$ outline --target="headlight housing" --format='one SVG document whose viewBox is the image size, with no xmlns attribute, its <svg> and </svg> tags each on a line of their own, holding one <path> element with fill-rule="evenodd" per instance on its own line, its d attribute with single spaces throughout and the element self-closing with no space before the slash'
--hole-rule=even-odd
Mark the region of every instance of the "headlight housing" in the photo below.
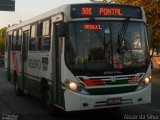
<svg viewBox="0 0 160 120">
<path fill-rule="evenodd" d="M 67 88 L 75 92 L 83 94 L 87 94 L 88 95 L 89 94 L 86 90 L 84 85 L 81 83 L 74 82 L 70 80 L 66 80 L 65 83 L 66 88 Z"/>
<path fill-rule="evenodd" d="M 137 90 L 143 89 L 144 87 L 148 86 L 151 82 L 151 76 L 148 76 L 144 78 L 140 83 L 137 88 Z"/>
</svg>

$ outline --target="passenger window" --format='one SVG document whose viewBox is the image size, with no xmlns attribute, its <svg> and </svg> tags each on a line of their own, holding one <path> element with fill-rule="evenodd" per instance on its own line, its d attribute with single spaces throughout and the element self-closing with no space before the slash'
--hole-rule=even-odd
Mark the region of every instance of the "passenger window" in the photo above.
<svg viewBox="0 0 160 120">
<path fill-rule="evenodd" d="M 38 41 L 38 49 L 41 50 L 41 46 L 42 36 L 43 38 L 42 33 L 43 27 L 43 23 L 39 23 L 38 26 L 38 31 L 37 29 L 38 33 L 37 31 Z"/>
<path fill-rule="evenodd" d="M 43 36 L 42 45 L 42 50 L 50 50 L 50 36 L 45 36 L 44 38 Z"/>
<path fill-rule="evenodd" d="M 12 40 L 12 34 L 11 36 L 8 32 L 8 36 L 6 40 L 5 47 L 5 51 L 10 51 L 10 43 L 11 45 L 10 41 Z"/>
<path fill-rule="evenodd" d="M 50 26 L 50 21 L 46 21 L 44 22 L 43 23 L 43 36 L 48 36 L 50 33 L 50 28 L 49 30 Z"/>
<path fill-rule="evenodd" d="M 44 21 L 43 24 L 42 33 L 42 37 L 39 37 L 39 49 L 42 51 L 46 51 L 50 50 L 50 41 L 51 37 L 50 39 L 51 27 L 51 21 L 47 20 L 49 21 Z"/>
<path fill-rule="evenodd" d="M 20 29 L 18 32 L 18 38 L 17 41 L 18 43 L 17 46 L 18 44 L 17 49 L 19 52 L 21 49 L 22 37 L 22 31 Z"/>
<path fill-rule="evenodd" d="M 17 47 L 17 31 L 15 31 L 13 32 L 12 45 L 12 51 L 16 51 Z"/>
<path fill-rule="evenodd" d="M 31 51 L 35 51 L 36 49 L 36 25 L 32 25 L 34 26 L 31 26 L 31 36 L 29 42 L 29 50 Z"/>
</svg>

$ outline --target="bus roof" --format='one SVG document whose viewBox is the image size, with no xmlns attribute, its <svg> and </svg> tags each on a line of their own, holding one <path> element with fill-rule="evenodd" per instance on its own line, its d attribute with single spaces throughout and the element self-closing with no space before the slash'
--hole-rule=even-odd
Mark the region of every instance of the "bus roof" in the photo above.
<svg viewBox="0 0 160 120">
<path fill-rule="evenodd" d="M 15 25 L 8 28 L 7 31 L 9 31 L 13 29 L 17 29 L 17 28 L 25 26 L 31 23 L 35 23 L 34 22 L 42 20 L 50 17 L 56 14 L 63 12 L 64 10 L 68 5 L 64 4 L 66 5 L 63 5 L 49 11 L 43 13 L 37 16 L 31 18 L 21 23 Z"/>
<path fill-rule="evenodd" d="M 10 30 L 18 29 L 20 27 L 26 26 L 35 22 L 39 21 L 44 20 L 55 15 L 59 13 L 65 12 L 67 7 L 68 8 L 71 6 L 80 6 L 85 5 L 83 6 L 91 5 L 95 6 L 99 5 L 104 6 L 102 5 L 114 6 L 129 7 L 136 7 L 141 9 L 143 14 L 143 8 L 141 7 L 128 5 L 120 4 L 115 4 L 103 3 L 99 2 L 101 3 L 86 3 L 70 4 L 65 4 L 51 10 L 47 12 L 43 13 L 39 15 L 29 19 L 21 23 L 15 25 L 8 28 L 7 31 L 12 31 Z M 144 16 L 142 13 L 143 17 L 144 19 Z"/>
</svg>

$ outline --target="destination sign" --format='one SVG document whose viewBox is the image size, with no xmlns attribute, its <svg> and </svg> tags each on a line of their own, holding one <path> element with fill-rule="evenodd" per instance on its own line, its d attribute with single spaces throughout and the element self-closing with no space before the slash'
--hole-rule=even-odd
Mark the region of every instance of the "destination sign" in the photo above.
<svg viewBox="0 0 160 120">
<path fill-rule="evenodd" d="M 123 15 L 121 11 L 121 9 L 117 8 L 99 8 L 98 14 L 100 15 L 107 16 L 123 16 Z M 93 9 L 92 8 L 88 8 L 84 7 L 84 9 L 83 7 L 81 11 L 83 12 L 80 14 L 84 15 L 89 16 L 87 15 L 92 15 L 93 13 Z"/>
<path fill-rule="evenodd" d="M 102 28 L 102 26 L 98 24 L 84 24 L 83 27 L 84 25 L 84 29 L 89 30 L 101 30 Z"/>
<path fill-rule="evenodd" d="M 134 6 L 125 5 L 113 4 L 79 4 L 77 5 L 72 5 L 71 8 L 71 16 L 72 18 L 76 18 L 93 17 L 125 17 L 141 19 L 142 17 L 142 13 L 140 7 Z"/>
</svg>

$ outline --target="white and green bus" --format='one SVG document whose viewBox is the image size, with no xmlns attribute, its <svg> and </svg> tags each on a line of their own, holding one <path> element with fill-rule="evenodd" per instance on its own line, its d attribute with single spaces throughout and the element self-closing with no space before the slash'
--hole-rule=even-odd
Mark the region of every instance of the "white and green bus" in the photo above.
<svg viewBox="0 0 160 120">
<path fill-rule="evenodd" d="M 38 16 L 7 29 L 7 36 L 5 56 L 5 67 L 8 78 L 14 85 L 17 94 L 28 93 L 43 99 L 47 106 L 52 106 L 60 108 L 66 111 L 73 111 L 97 109 L 116 107 L 126 106 L 130 105 L 143 104 L 151 102 L 151 67 L 149 39 L 144 10 L 141 7 L 117 4 L 97 3 L 83 3 L 78 4 L 70 4 L 64 5 Z"/>
</svg>

